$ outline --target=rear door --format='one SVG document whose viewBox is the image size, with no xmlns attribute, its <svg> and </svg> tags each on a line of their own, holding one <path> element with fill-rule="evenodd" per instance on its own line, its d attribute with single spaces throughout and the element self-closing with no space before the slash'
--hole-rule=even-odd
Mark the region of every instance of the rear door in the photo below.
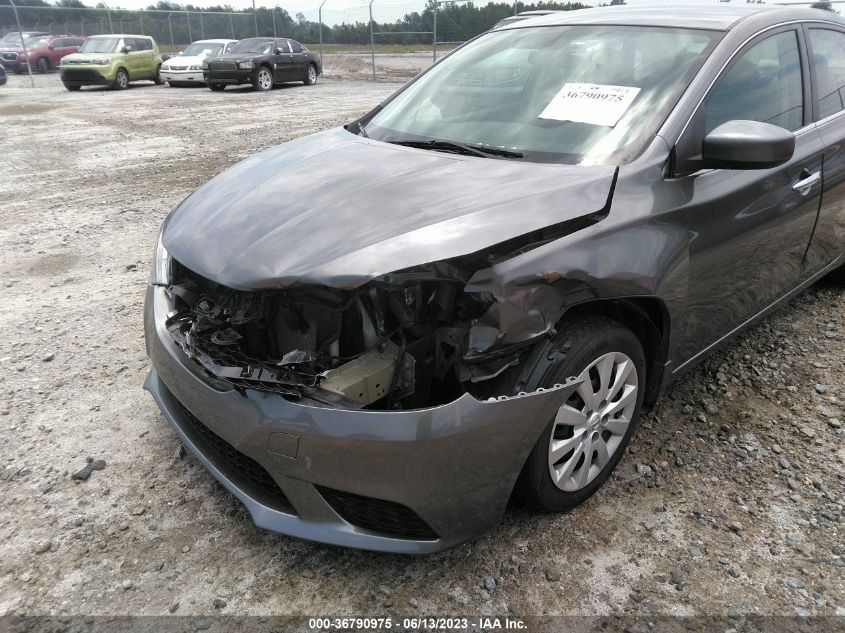
<svg viewBox="0 0 845 633">
<path fill-rule="evenodd" d="M 823 194 L 817 221 L 805 258 L 805 267 L 808 274 L 819 272 L 845 253 L 845 30 L 833 26 L 806 24 L 805 31 L 809 49 L 813 80 L 814 117 L 817 122 L 817 129 L 824 143 Z"/>
<path fill-rule="evenodd" d="M 294 40 L 288 40 L 292 53 L 292 79 L 300 80 L 306 78 L 306 70 L 308 63 L 307 55 L 304 52 L 302 45 L 298 42 Z"/>
<path fill-rule="evenodd" d="M 795 288 L 804 277 L 803 262 L 820 203 L 823 144 L 812 123 L 809 74 L 801 27 L 789 26 L 759 36 L 742 49 L 717 80 L 676 146 L 682 172 L 684 157 L 700 156 L 704 136 L 722 123 L 732 120 L 764 121 L 796 133 L 796 146 L 793 158 L 785 164 L 771 169 L 747 170 L 709 169 L 678 179 L 682 203 L 678 208 L 686 228 L 693 234 L 688 253 L 688 303 L 683 324 L 679 323 L 679 361 L 691 359 Z"/>
</svg>

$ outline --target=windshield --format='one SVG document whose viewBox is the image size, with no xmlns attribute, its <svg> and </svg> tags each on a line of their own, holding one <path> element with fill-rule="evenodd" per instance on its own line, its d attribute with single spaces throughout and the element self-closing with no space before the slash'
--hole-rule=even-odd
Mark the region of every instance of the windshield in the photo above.
<svg viewBox="0 0 845 633">
<path fill-rule="evenodd" d="M 272 42 L 265 40 L 251 38 L 240 41 L 231 48 L 229 52 L 236 53 L 254 53 L 267 54 L 272 47 Z"/>
<path fill-rule="evenodd" d="M 186 48 L 183 52 L 183 56 L 188 56 L 205 57 L 218 55 L 222 52 L 223 46 L 222 44 L 205 43 L 193 43 Z"/>
<path fill-rule="evenodd" d="M 366 125 L 366 134 L 373 139 L 392 142 L 436 140 L 507 149 L 522 154 L 527 161 L 579 164 L 620 164 L 631 161 L 646 147 L 722 33 L 650 27 L 580 26 L 523 27 L 488 33 L 445 58 L 382 109 Z"/>
<path fill-rule="evenodd" d="M 114 53 L 118 51 L 122 42 L 121 38 L 103 38 L 98 37 L 94 38 L 90 38 L 84 41 L 77 51 L 80 53 Z"/>
</svg>

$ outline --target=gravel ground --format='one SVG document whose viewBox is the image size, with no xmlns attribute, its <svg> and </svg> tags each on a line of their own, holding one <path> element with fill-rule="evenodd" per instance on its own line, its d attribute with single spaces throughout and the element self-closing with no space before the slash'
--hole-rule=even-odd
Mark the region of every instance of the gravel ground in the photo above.
<svg viewBox="0 0 845 633">
<path fill-rule="evenodd" d="M 537 515 L 513 508 L 498 528 L 473 543 L 427 558 L 378 555 L 313 544 L 258 530 L 238 503 L 191 457 L 180 452 L 178 441 L 141 385 L 149 366 L 142 339 L 142 299 L 157 229 L 165 214 L 190 192 L 233 162 L 269 146 L 344 122 L 379 102 L 399 85 L 327 79 L 312 88 L 291 86 L 265 94 L 144 86 L 117 93 L 98 90 L 68 94 L 51 74 L 33 91 L 14 75 L 0 92 L 1 148 L 6 173 L 0 181 L 0 438 L 0 614 L 457 614 L 681 615 L 812 614 L 845 616 L 845 540 L 842 536 L 845 481 L 845 295 L 840 287 L 824 283 L 806 292 L 680 382 L 642 424 L 617 472 L 590 502 L 567 515 Z M 80 482 L 72 477 L 90 462 L 90 477 Z"/>
</svg>

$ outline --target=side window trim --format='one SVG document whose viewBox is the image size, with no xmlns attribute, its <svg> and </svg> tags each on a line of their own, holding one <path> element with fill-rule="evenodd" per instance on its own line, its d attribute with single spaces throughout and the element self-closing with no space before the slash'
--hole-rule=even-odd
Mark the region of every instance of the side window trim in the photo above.
<svg viewBox="0 0 845 633">
<path fill-rule="evenodd" d="M 810 73 L 806 40 L 804 36 L 804 22 L 794 22 L 770 27 L 748 38 L 739 48 L 735 50 L 710 84 L 705 93 L 698 103 L 674 145 L 671 173 L 673 177 L 689 175 L 696 172 L 678 171 L 678 164 L 693 160 L 695 156 L 687 146 L 691 143 L 689 136 L 696 133 L 697 123 L 704 112 L 709 99 L 722 80 L 745 54 L 758 44 L 771 37 L 791 31 L 795 34 L 800 61 L 802 93 L 802 126 L 794 131 L 796 135 L 809 126 L 813 125 L 814 102 L 810 92 L 811 88 Z M 676 156 L 678 149 L 687 149 L 683 157 Z"/>
</svg>

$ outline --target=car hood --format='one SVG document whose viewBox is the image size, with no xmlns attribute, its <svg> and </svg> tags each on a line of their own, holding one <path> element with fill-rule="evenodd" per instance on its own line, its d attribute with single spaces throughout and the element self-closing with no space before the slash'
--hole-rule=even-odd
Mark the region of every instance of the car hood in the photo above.
<svg viewBox="0 0 845 633">
<path fill-rule="evenodd" d="M 162 238 L 164 246 L 178 262 L 204 277 L 238 290 L 313 284 L 350 288 L 360 286 L 377 276 L 421 264 L 469 254 L 541 228 L 600 211 L 607 206 L 615 172 L 615 167 L 543 164 L 457 155 L 405 147 L 369 140 L 338 128 L 269 149 L 233 166 L 193 193 L 166 219 Z"/>
<path fill-rule="evenodd" d="M 184 65 L 201 65 L 203 61 L 211 58 L 200 56 L 175 56 L 168 59 L 165 63 L 169 65 L 175 65 L 179 66 Z"/>
<path fill-rule="evenodd" d="M 263 53 L 242 52 L 238 53 L 229 53 L 207 58 L 209 62 L 217 61 L 224 62 L 233 62 L 246 61 L 265 56 Z"/>
</svg>

